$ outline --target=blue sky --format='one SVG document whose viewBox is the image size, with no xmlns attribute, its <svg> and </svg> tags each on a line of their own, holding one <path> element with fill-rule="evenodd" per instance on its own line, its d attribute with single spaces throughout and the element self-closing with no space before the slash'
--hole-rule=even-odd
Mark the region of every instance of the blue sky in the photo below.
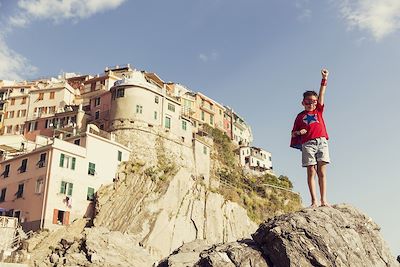
<svg viewBox="0 0 400 267">
<path fill-rule="evenodd" d="M 106 66 L 129 63 L 136 68 L 155 72 L 166 81 L 182 83 L 195 91 L 200 91 L 219 102 L 232 107 L 251 124 L 255 140 L 254 144 L 272 152 L 276 173 L 289 176 L 308 206 L 309 198 L 304 169 L 300 168 L 300 153 L 289 148 L 290 131 L 296 114 L 301 111 L 301 94 L 306 90 L 319 88 L 321 67 L 330 69 L 326 100 L 325 119 L 330 137 L 332 163 L 328 169 L 328 198 L 331 203 L 350 203 L 369 215 L 382 227 L 382 234 L 396 256 L 400 254 L 399 204 L 400 200 L 399 150 L 400 144 L 399 105 L 400 63 L 400 2 L 396 0 L 328 0 L 324 1 L 300 0 L 295 1 L 283 0 L 197 0 L 145 1 L 123 0 L 39 0 L 0 1 L 0 79 L 28 79 L 70 72 L 94 74 L 101 73 Z"/>
</svg>

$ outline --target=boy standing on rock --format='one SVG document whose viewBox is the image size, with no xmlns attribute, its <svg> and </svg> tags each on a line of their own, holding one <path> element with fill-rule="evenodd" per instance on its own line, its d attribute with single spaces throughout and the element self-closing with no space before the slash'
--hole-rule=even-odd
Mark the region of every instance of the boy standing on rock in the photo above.
<svg viewBox="0 0 400 267">
<path fill-rule="evenodd" d="M 326 197 L 326 165 L 330 162 L 328 146 L 328 136 L 323 118 L 324 104 L 324 97 L 327 84 L 327 80 L 329 73 L 327 69 L 321 69 L 322 79 L 319 94 L 314 91 L 304 91 L 302 104 L 305 110 L 298 114 L 295 120 L 292 132 L 291 147 L 301 149 L 302 153 L 302 166 L 307 168 L 307 173 L 308 185 L 311 197 L 311 207 L 314 208 L 318 207 L 314 175 L 317 174 L 318 178 L 321 200 L 321 206 L 329 206 Z"/>
</svg>

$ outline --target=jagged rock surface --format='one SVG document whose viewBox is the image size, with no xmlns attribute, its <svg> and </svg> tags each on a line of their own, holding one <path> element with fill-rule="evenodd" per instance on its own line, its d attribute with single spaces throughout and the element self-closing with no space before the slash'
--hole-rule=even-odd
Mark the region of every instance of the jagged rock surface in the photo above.
<svg viewBox="0 0 400 267">
<path fill-rule="evenodd" d="M 219 244 L 211 246 L 204 245 L 196 241 L 184 245 L 178 249 L 170 256 L 161 262 L 158 266 L 161 267 L 185 267 L 189 266 L 204 267 L 209 267 L 213 266 L 218 267 L 269 267 L 269 266 L 262 256 L 262 253 L 253 240 L 248 239 L 223 244 Z"/>
<path fill-rule="evenodd" d="M 131 235 L 113 231 L 101 227 L 93 228 L 85 228 L 80 224 L 75 224 L 70 227 L 52 232 L 45 235 L 37 236 L 35 241 L 32 241 L 29 245 L 29 250 L 33 259 L 31 265 L 40 267 L 77 266 L 89 266 L 98 267 L 107 266 L 111 267 L 116 266 L 152 266 L 156 260 L 143 248 L 139 246 L 139 242 Z"/>
<path fill-rule="evenodd" d="M 275 217 L 260 225 L 259 229 L 252 235 L 254 240 L 245 240 L 211 247 L 199 252 L 202 247 L 193 243 L 194 249 L 191 250 L 191 244 L 186 244 L 160 263 L 159 267 L 174 266 L 196 266 L 207 267 L 212 266 L 216 267 L 243 266 L 267 266 L 282 267 L 291 266 L 295 267 L 322 266 L 330 267 L 353 266 L 396 267 L 400 266 L 390 252 L 379 232 L 379 226 L 368 217 L 349 205 L 341 204 L 330 208 L 326 207 L 314 209 L 304 209 L 300 211 Z"/>
<path fill-rule="evenodd" d="M 247 211 L 236 203 L 225 200 L 223 196 L 210 190 L 203 179 L 196 175 L 195 164 L 192 148 L 183 146 L 179 146 L 175 143 L 150 134 L 138 133 L 134 131 L 126 131 L 117 135 L 122 143 L 128 143 L 135 152 L 135 157 L 129 162 L 122 164 L 119 173 L 119 179 L 113 187 L 105 187 L 98 191 L 97 213 L 94 222 L 95 227 L 102 226 L 114 231 L 126 232 L 132 234 L 151 254 L 160 259 L 167 256 L 181 245 L 197 239 L 205 239 L 209 245 L 224 242 L 230 242 L 248 236 L 257 229 L 257 225 L 247 216 Z M 173 169 L 173 165 L 177 167 L 176 172 L 164 179 L 160 179 L 165 171 Z M 142 158 L 134 158 L 140 154 Z"/>
<path fill-rule="evenodd" d="M 125 178 L 121 178 L 120 183 L 115 190 L 104 190 L 99 192 L 100 198 L 98 205 L 99 210 L 95 220 L 95 226 L 103 226 L 115 231 L 129 232 L 135 236 L 145 248 L 158 258 L 163 258 L 183 244 L 198 239 L 205 239 L 210 244 L 233 241 L 248 236 L 257 229 L 257 225 L 248 218 L 246 210 L 235 203 L 226 200 L 219 194 L 207 191 L 205 187 L 191 178 L 191 174 L 182 167 L 169 183 L 165 193 L 160 193 L 156 184 L 143 174 L 134 173 L 128 174 Z"/>
<path fill-rule="evenodd" d="M 285 266 L 297 266 L 301 267 L 314 266 L 330 266 L 334 267 L 347 266 L 399 266 L 379 233 L 380 227 L 369 218 L 350 205 L 341 204 L 331 208 L 327 207 L 312 209 L 308 209 L 276 217 L 261 225 L 252 237 L 261 248 L 266 258 L 276 267 Z"/>
</svg>

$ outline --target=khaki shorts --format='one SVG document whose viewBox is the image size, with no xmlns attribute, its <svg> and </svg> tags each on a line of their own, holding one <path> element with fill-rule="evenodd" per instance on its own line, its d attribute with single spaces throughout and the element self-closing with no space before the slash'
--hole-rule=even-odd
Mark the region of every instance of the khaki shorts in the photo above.
<svg viewBox="0 0 400 267">
<path fill-rule="evenodd" d="M 328 143 L 327 139 L 325 137 L 321 137 L 319 138 L 313 139 L 306 142 L 306 143 L 302 144 L 302 166 L 305 167 L 312 165 L 315 165 L 320 161 L 327 163 L 331 162 L 330 161 Z"/>
</svg>

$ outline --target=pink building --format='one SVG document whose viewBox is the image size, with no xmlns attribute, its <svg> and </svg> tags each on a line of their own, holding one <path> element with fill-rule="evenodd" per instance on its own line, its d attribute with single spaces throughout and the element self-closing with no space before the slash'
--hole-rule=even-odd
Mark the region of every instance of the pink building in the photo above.
<svg viewBox="0 0 400 267">
<path fill-rule="evenodd" d="M 0 163 L 0 207 L 2 211 L 0 215 L 5 215 L 17 217 L 25 230 L 35 230 L 44 228 L 53 229 L 63 225 L 67 225 L 75 219 L 85 217 L 90 217 L 93 211 L 92 209 L 95 192 L 103 185 L 113 183 L 118 164 L 129 159 L 130 150 L 124 146 L 115 142 L 112 134 L 104 133 L 97 132 L 96 127 L 88 126 L 87 132 L 63 140 L 56 138 L 47 140 L 52 144 L 45 145 L 25 154 L 21 154 L 13 158 L 5 160 Z"/>
</svg>

